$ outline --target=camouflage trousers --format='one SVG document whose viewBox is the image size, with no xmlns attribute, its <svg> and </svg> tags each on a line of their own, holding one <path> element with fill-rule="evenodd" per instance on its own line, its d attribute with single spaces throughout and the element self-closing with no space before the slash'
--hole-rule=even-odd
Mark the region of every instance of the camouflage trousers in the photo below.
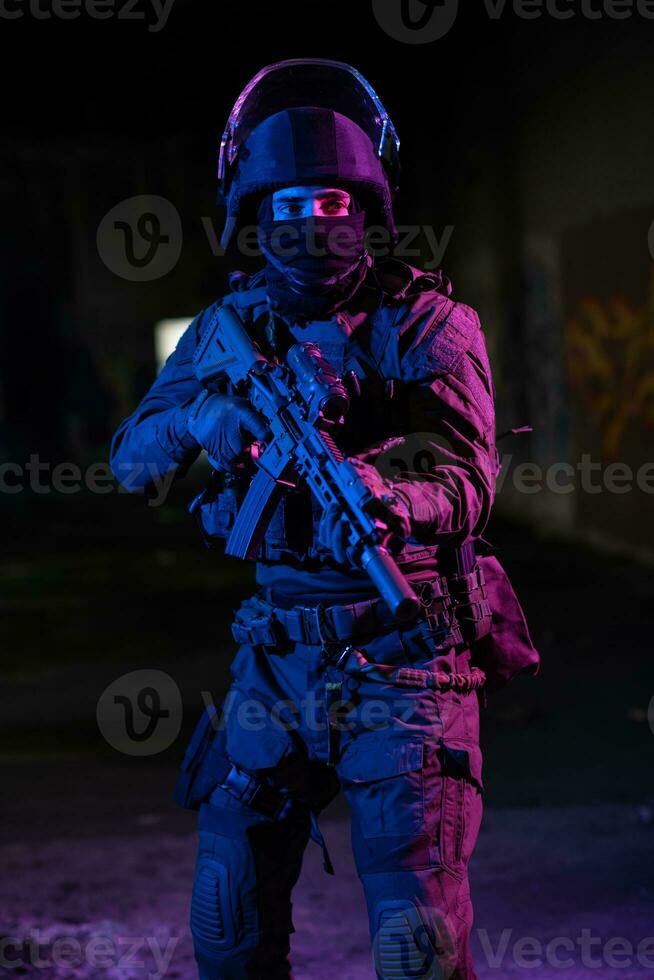
<svg viewBox="0 0 654 980">
<path fill-rule="evenodd" d="M 482 814 L 482 760 L 479 745 L 479 693 L 400 686 L 326 666 L 321 648 L 296 643 L 284 653 L 259 646 L 241 645 L 232 666 L 232 682 L 220 719 L 221 750 L 232 763 L 290 801 L 277 816 L 266 815 L 219 786 L 199 808 L 199 846 L 191 910 L 191 926 L 201 980 L 220 978 L 290 978 L 291 893 L 299 876 L 304 849 L 311 838 L 324 845 L 316 817 L 342 788 L 351 810 L 353 850 L 368 909 L 374 967 L 379 980 L 475 980 L 469 942 L 473 918 L 467 868 L 478 835 Z M 427 624 L 367 638 L 364 651 L 369 661 L 419 669 L 470 672 L 470 652 L 464 648 L 436 654 Z"/>
</svg>

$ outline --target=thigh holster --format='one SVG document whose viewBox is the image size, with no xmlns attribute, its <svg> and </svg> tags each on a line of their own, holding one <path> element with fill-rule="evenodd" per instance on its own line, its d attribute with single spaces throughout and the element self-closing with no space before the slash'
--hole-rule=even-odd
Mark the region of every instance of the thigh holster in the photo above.
<svg viewBox="0 0 654 980">
<path fill-rule="evenodd" d="M 215 789 L 221 789 L 250 808 L 274 820 L 284 819 L 290 809 L 293 800 L 286 791 L 273 786 L 257 776 L 232 763 L 226 753 L 224 728 L 220 726 L 220 715 L 215 705 L 209 705 L 205 709 L 192 736 L 180 767 L 180 772 L 173 795 L 175 802 L 186 809 L 197 810 L 203 802 L 209 801 Z"/>
</svg>

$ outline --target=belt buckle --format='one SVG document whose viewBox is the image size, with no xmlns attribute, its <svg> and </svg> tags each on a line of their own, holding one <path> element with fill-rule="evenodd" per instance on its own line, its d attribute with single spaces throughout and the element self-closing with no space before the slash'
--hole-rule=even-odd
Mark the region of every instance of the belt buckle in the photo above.
<svg viewBox="0 0 654 980">
<path fill-rule="evenodd" d="M 317 616 L 317 607 L 309 606 L 297 606 L 296 609 L 299 614 L 306 643 L 310 645 L 315 645 L 320 642 L 320 634 Z"/>
<path fill-rule="evenodd" d="M 334 624 L 329 611 L 331 607 L 319 603 L 314 606 L 303 606 L 299 607 L 304 629 L 309 638 L 309 643 L 320 646 L 324 650 L 330 648 L 333 644 L 339 642 L 335 632 Z"/>
<path fill-rule="evenodd" d="M 283 624 L 273 614 L 267 622 L 267 635 L 262 643 L 263 647 L 275 653 L 284 654 L 289 651 L 289 635 Z"/>
<path fill-rule="evenodd" d="M 253 809 L 276 820 L 283 819 L 287 814 L 293 802 L 289 794 L 282 790 L 278 791 L 269 786 L 260 779 L 242 770 L 237 766 L 233 764 L 220 788 L 224 789 L 237 799 Z"/>
</svg>

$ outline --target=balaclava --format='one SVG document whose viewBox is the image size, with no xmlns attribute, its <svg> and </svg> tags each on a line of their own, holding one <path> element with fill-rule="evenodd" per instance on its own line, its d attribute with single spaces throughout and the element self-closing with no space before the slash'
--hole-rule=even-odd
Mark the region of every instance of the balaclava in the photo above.
<svg viewBox="0 0 654 980">
<path fill-rule="evenodd" d="M 263 196 L 258 209 L 258 224 L 259 246 L 266 261 L 265 272 L 271 306 L 280 312 L 306 318 L 327 318 L 351 299 L 361 284 L 371 263 L 365 242 L 366 212 L 360 208 L 357 198 L 353 195 L 349 215 L 335 217 L 326 216 L 279 219 L 273 219 L 272 193 Z"/>
</svg>

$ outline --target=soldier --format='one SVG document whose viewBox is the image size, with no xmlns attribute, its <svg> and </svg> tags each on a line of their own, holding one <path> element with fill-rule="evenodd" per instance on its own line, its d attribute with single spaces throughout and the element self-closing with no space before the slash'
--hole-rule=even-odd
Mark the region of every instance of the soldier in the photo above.
<svg viewBox="0 0 654 980">
<path fill-rule="evenodd" d="M 253 460 L 269 434 L 267 421 L 228 380 L 203 388 L 194 371 L 194 355 L 221 305 L 233 309 L 265 355 L 281 360 L 294 342 L 311 340 L 348 387 L 349 411 L 334 437 L 369 489 L 395 561 L 421 601 L 421 615 L 409 624 L 397 621 L 357 562 L 344 512 L 337 504 L 322 511 L 302 481 L 288 490 L 274 511 L 256 558 L 257 592 L 239 608 L 231 630 L 240 647 L 231 666 L 232 683 L 221 712 L 207 708 L 187 750 L 176 792 L 179 803 L 199 810 L 199 850 L 191 906 L 191 925 L 200 978 L 289 978 L 292 891 L 309 837 L 322 845 L 326 870 L 333 870 L 316 818 L 342 787 L 351 809 L 353 850 L 366 898 L 376 974 L 380 978 L 475 978 L 469 943 L 473 915 L 467 871 L 482 817 L 482 760 L 479 744 L 479 695 L 483 685 L 495 688 L 520 671 L 537 672 L 539 662 L 513 591 L 496 558 L 478 553 L 493 501 L 498 462 L 495 444 L 493 385 L 480 321 L 472 309 L 451 299 L 449 281 L 392 258 L 371 255 L 369 230 L 382 228 L 394 242 L 393 197 L 397 187 L 399 142 L 390 119 L 369 83 L 347 64 L 312 59 L 283 62 L 260 71 L 243 92 L 229 117 L 218 170 L 227 214 L 223 245 L 256 224 L 265 266 L 256 275 L 231 274 L 231 292 L 194 318 L 144 400 L 116 431 L 110 452 L 113 472 L 128 488 L 150 494 L 155 475 L 183 476 L 203 449 L 214 468 L 208 488 L 192 503 L 208 545 L 224 541 L 255 470 Z"/>
</svg>

